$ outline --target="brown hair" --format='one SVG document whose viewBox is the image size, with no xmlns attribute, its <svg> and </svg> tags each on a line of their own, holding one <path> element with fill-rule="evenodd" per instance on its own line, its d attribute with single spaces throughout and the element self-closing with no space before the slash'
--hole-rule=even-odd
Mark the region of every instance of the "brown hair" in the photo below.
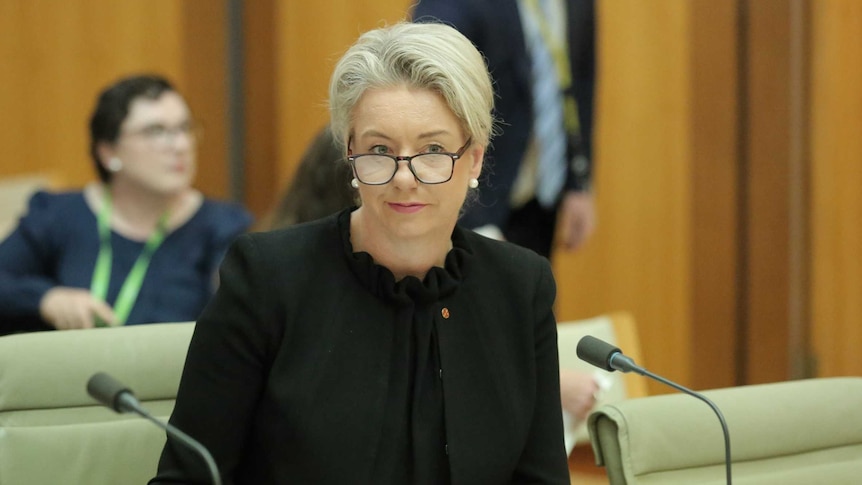
<svg viewBox="0 0 862 485">
<path fill-rule="evenodd" d="M 355 192 L 350 185 L 352 174 L 351 170 L 334 140 L 329 126 L 318 133 L 303 155 L 296 173 L 290 185 L 272 214 L 267 229 L 275 229 L 321 218 L 340 210 L 357 204 Z"/>
</svg>

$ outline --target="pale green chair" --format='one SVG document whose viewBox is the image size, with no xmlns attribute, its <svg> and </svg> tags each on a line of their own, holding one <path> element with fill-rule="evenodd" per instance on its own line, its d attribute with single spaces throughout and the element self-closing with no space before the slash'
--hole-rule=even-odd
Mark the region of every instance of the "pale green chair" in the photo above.
<svg viewBox="0 0 862 485">
<path fill-rule="evenodd" d="M 171 413 L 187 349 L 194 327 L 194 323 L 169 323 L 114 328 L 30 333 L 0 337 L 0 485 L 40 485 L 75 484 L 98 485 L 143 484 L 155 474 L 158 458 L 165 441 L 165 432 L 153 424 L 134 415 L 119 415 L 97 404 L 86 392 L 86 382 L 97 371 L 107 372 L 131 388 L 147 409 L 156 416 L 165 420 Z"/>
<path fill-rule="evenodd" d="M 14 229 L 17 225 L 19 220 L 27 211 L 27 203 L 31 196 L 38 190 L 55 187 L 59 185 L 57 178 L 47 174 L 27 174 L 0 178 L 0 240 L 5 239 Z"/>
<path fill-rule="evenodd" d="M 811 379 L 713 390 L 702 392 L 720 408 L 727 421 L 731 440 L 732 476 L 734 485 L 755 484 L 803 485 L 820 484 L 837 485 L 862 483 L 862 377 Z M 611 485 L 654 484 L 669 485 L 726 484 L 724 442 L 719 420 L 706 403 L 684 394 L 669 394 L 628 400 L 599 408 L 589 417 L 589 431 L 597 464 L 605 466 Z"/>
</svg>

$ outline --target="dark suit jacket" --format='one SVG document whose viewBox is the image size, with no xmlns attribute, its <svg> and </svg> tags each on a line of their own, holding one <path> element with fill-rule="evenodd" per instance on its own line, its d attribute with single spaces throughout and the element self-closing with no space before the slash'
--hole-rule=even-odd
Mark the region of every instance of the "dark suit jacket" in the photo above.
<svg viewBox="0 0 862 485">
<path fill-rule="evenodd" d="M 486 157 L 485 175 L 479 201 L 470 206 L 460 222 L 470 229 L 491 223 L 503 229 L 509 211 L 510 193 L 526 149 L 533 124 L 531 85 L 531 63 L 527 50 L 516 0 L 421 0 L 415 8 L 413 18 L 417 21 L 432 21 L 436 19 L 452 25 L 470 39 L 484 55 L 495 84 L 496 102 L 496 115 L 502 122 L 502 133 L 494 138 Z M 594 61 L 594 0 L 566 0 L 568 20 L 570 62 L 573 82 L 572 90 L 578 105 L 583 153 L 591 161 L 591 149 L 593 98 L 595 76 Z M 568 190 L 582 190 L 588 188 L 591 175 L 591 166 L 582 172 L 571 171 L 565 184 Z M 570 158 L 575 155 L 570 147 Z"/>
<path fill-rule="evenodd" d="M 241 236 L 224 260 L 218 293 L 200 318 L 192 340 L 171 422 L 203 442 L 212 452 L 229 483 L 269 484 L 276 483 L 369 483 L 383 423 L 393 319 L 393 307 L 372 294 L 350 270 L 341 231 L 347 213 L 275 232 Z M 471 254 L 456 292 L 434 304 L 443 377 L 446 436 L 452 483 L 468 485 L 515 483 L 569 483 L 562 430 L 555 320 L 552 311 L 555 287 L 548 261 L 527 250 L 456 228 L 455 235 Z M 197 458 L 169 444 L 162 455 L 159 476 L 150 483 L 189 483 L 189 472 L 208 483 Z M 448 320 L 440 316 L 443 307 L 449 309 Z"/>
</svg>

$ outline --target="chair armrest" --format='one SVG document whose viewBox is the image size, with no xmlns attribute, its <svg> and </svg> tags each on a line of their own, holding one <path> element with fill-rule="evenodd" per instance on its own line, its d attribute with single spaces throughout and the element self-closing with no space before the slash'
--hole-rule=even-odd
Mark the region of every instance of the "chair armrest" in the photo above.
<svg viewBox="0 0 862 485">
<path fill-rule="evenodd" d="M 862 444 L 862 377 L 815 379 L 721 389 L 703 392 L 723 411 L 730 432 L 733 463 L 768 460 L 773 457 L 800 455 Z M 705 403 L 684 394 L 672 394 L 631 400 L 601 407 L 590 416 L 588 424 L 597 462 L 606 466 L 609 474 L 620 474 L 627 480 L 611 483 L 631 483 L 639 476 L 673 470 L 720 465 L 724 464 L 724 444 L 722 431 L 717 417 Z"/>
<path fill-rule="evenodd" d="M 194 329 L 194 323 L 186 322 L 75 330 L 38 332 L 10 335 L 0 338 L 0 413 L 18 410 L 57 408 L 95 405 L 95 401 L 86 393 L 86 384 L 92 374 L 98 371 L 106 371 L 131 387 L 141 401 L 175 398 L 189 342 Z"/>
</svg>

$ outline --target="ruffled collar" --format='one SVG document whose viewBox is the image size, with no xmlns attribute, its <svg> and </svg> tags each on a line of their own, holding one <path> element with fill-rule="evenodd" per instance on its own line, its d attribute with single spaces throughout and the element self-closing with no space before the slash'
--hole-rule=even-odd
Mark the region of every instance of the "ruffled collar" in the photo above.
<svg viewBox="0 0 862 485">
<path fill-rule="evenodd" d="M 433 267 L 421 281 L 412 275 L 396 282 L 394 275 L 389 269 L 374 262 L 370 254 L 366 252 L 354 252 L 350 239 L 350 215 L 353 209 L 347 209 L 338 214 L 338 226 L 342 239 L 344 254 L 353 273 L 372 293 L 382 299 L 401 305 L 413 304 L 422 305 L 437 301 L 455 292 L 468 272 L 470 260 L 472 259 L 472 250 L 460 227 L 455 228 L 452 235 L 453 248 L 447 253 L 443 267 Z"/>
</svg>

